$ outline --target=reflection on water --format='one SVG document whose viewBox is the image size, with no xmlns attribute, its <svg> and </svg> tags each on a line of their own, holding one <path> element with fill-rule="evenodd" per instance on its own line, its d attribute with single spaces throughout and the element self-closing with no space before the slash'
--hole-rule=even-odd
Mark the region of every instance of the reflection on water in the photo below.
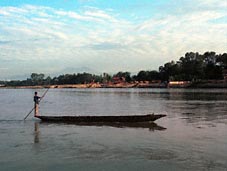
<svg viewBox="0 0 227 171">
<path fill-rule="evenodd" d="M 213 123 L 219 122 L 226 123 L 227 115 L 227 101 L 200 101 L 197 100 L 193 101 L 181 101 L 177 102 L 175 101 L 173 106 L 173 103 L 168 102 L 169 110 L 169 117 L 176 117 L 176 114 L 181 118 L 191 123 L 197 123 L 205 121 L 208 123 L 209 122 L 215 122 Z"/>
<path fill-rule="evenodd" d="M 39 134 L 39 124 L 48 125 L 54 124 L 55 125 L 67 125 L 84 126 L 88 126 L 103 127 L 103 128 L 107 127 L 124 128 L 137 128 L 148 129 L 150 131 L 163 131 L 167 129 L 153 122 L 143 122 L 133 123 L 115 122 L 91 122 L 85 123 L 87 122 L 75 123 L 50 123 L 44 122 L 40 121 L 42 122 L 35 122 L 34 129 L 34 134 L 37 135 Z"/>
<path fill-rule="evenodd" d="M 37 143 L 39 143 L 39 133 L 40 135 L 39 128 L 39 123 L 38 122 L 34 122 L 34 141 L 35 145 Z"/>
<path fill-rule="evenodd" d="M 154 123 L 134 125 L 110 124 L 103 124 L 87 125 L 44 123 L 30 116 L 26 121 L 22 121 L 27 112 L 33 107 L 33 103 L 32 98 L 35 90 L 8 90 L 0 89 L 0 139 L 1 143 L 0 148 L 0 163 L 1 169 L 5 171 L 44 170 L 66 171 L 75 170 L 97 171 L 102 170 L 130 170 L 134 171 L 139 170 L 222 170 L 227 170 L 227 90 L 223 89 L 108 89 L 51 89 L 40 104 L 40 112 L 44 115 L 121 115 L 157 113 L 164 113 L 168 116 L 158 120 Z M 46 90 L 38 90 L 41 95 Z"/>
</svg>

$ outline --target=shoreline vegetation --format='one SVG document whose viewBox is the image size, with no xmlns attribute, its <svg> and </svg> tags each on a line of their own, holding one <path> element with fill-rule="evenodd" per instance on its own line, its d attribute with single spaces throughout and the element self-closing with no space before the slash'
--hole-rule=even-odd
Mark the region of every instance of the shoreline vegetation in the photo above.
<svg viewBox="0 0 227 171">
<path fill-rule="evenodd" d="M 214 53 L 216 52 L 206 52 L 202 54 L 191 52 L 187 52 L 184 57 L 180 57 L 179 61 L 173 61 L 165 63 L 164 65 L 159 67 L 158 71 L 156 70 L 143 70 L 139 71 L 136 75 L 131 75 L 131 73 L 126 71 L 125 73 L 121 71 L 117 73 L 112 75 L 105 73 L 98 75 L 87 73 L 86 72 L 82 73 L 65 74 L 55 77 L 51 78 L 50 76 L 45 77 L 44 73 L 32 73 L 30 78 L 25 79 L 27 80 L 22 80 L 0 81 L 0 88 L 44 88 L 48 87 L 53 88 L 227 88 L 227 53 L 219 54 Z"/>
<path fill-rule="evenodd" d="M 60 88 L 58 89 L 65 88 L 78 88 L 82 89 L 91 88 L 227 88 L 227 82 L 223 81 L 216 82 L 213 80 L 209 80 L 211 81 L 197 83 L 193 83 L 189 82 L 185 83 L 182 82 L 177 84 L 176 82 L 166 84 L 152 83 L 147 82 L 133 83 L 128 83 L 108 84 L 93 83 L 83 84 L 73 84 L 55 85 L 43 85 L 23 86 L 0 86 L 1 89 L 41 89 L 48 88 L 55 89 Z"/>
</svg>

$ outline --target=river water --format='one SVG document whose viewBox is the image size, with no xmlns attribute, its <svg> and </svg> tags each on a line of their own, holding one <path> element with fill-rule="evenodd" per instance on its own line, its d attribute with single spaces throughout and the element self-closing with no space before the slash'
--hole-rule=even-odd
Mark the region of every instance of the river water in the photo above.
<svg viewBox="0 0 227 171">
<path fill-rule="evenodd" d="M 124 126 L 104 125 L 83 126 L 68 124 L 44 123 L 32 117 L 32 113 L 25 122 L 23 119 L 33 106 L 33 92 L 37 91 L 42 95 L 46 89 L 33 90 L 35 89 L 0 89 L 0 171 L 34 171 L 42 170 L 69 171 L 73 170 L 90 171 L 123 171 L 127 170 L 134 171 L 141 170 L 145 171 L 156 170 L 214 170 L 227 171 L 227 89 L 50 89 L 43 100 L 40 104 L 40 115 L 127 115 L 157 113 L 167 114 L 167 117 L 162 118 L 149 126 L 145 125 L 130 127 L 126 125 Z"/>
</svg>

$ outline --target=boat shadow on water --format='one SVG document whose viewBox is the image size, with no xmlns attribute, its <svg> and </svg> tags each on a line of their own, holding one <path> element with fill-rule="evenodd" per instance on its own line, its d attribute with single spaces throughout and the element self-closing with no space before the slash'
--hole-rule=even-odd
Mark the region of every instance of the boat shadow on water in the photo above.
<svg viewBox="0 0 227 171">
<path fill-rule="evenodd" d="M 156 131 L 163 131 L 167 129 L 167 128 L 160 126 L 157 124 L 153 122 L 149 122 L 131 123 L 117 123 L 109 122 L 111 123 L 105 122 L 105 123 L 100 122 L 94 123 L 95 122 L 89 123 L 82 122 L 80 123 L 75 123 L 69 122 L 59 123 L 47 122 L 39 121 L 35 121 L 34 124 L 34 142 L 35 144 L 39 144 L 40 142 L 39 135 L 40 137 L 40 128 L 39 130 L 40 125 L 48 126 L 53 124 L 54 125 L 58 124 L 59 125 L 67 125 L 84 126 L 88 126 L 101 127 L 105 127 L 122 128 L 126 128 L 143 129 L 148 129 L 148 130 L 153 132 Z"/>
<path fill-rule="evenodd" d="M 69 122 L 62 122 L 56 123 L 52 122 L 48 122 L 38 121 L 40 122 L 35 122 L 35 127 L 39 127 L 36 125 L 40 124 L 45 125 L 55 124 L 54 125 L 58 124 L 59 125 L 67 125 L 84 126 L 102 127 L 106 127 L 123 128 L 136 128 L 149 129 L 149 131 L 163 131 L 167 129 L 167 128 L 160 126 L 157 124 L 153 122 L 139 122 L 135 123 L 119 122 L 81 122 L 77 123 Z"/>
</svg>

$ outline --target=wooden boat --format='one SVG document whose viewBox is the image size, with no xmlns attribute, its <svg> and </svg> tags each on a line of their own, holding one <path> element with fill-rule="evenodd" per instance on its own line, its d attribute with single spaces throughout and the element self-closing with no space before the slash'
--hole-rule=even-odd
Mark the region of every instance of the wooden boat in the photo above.
<svg viewBox="0 0 227 171">
<path fill-rule="evenodd" d="M 42 121 L 49 122 L 62 122 L 81 123 L 91 123 L 104 122 L 102 123 L 109 122 L 114 122 L 119 123 L 117 122 L 124 123 L 129 123 L 148 122 L 152 122 L 158 119 L 167 116 L 163 114 L 159 114 L 155 115 L 153 114 L 149 114 L 147 115 L 135 115 L 117 116 L 34 116 L 37 118 L 41 119 Z"/>
</svg>

